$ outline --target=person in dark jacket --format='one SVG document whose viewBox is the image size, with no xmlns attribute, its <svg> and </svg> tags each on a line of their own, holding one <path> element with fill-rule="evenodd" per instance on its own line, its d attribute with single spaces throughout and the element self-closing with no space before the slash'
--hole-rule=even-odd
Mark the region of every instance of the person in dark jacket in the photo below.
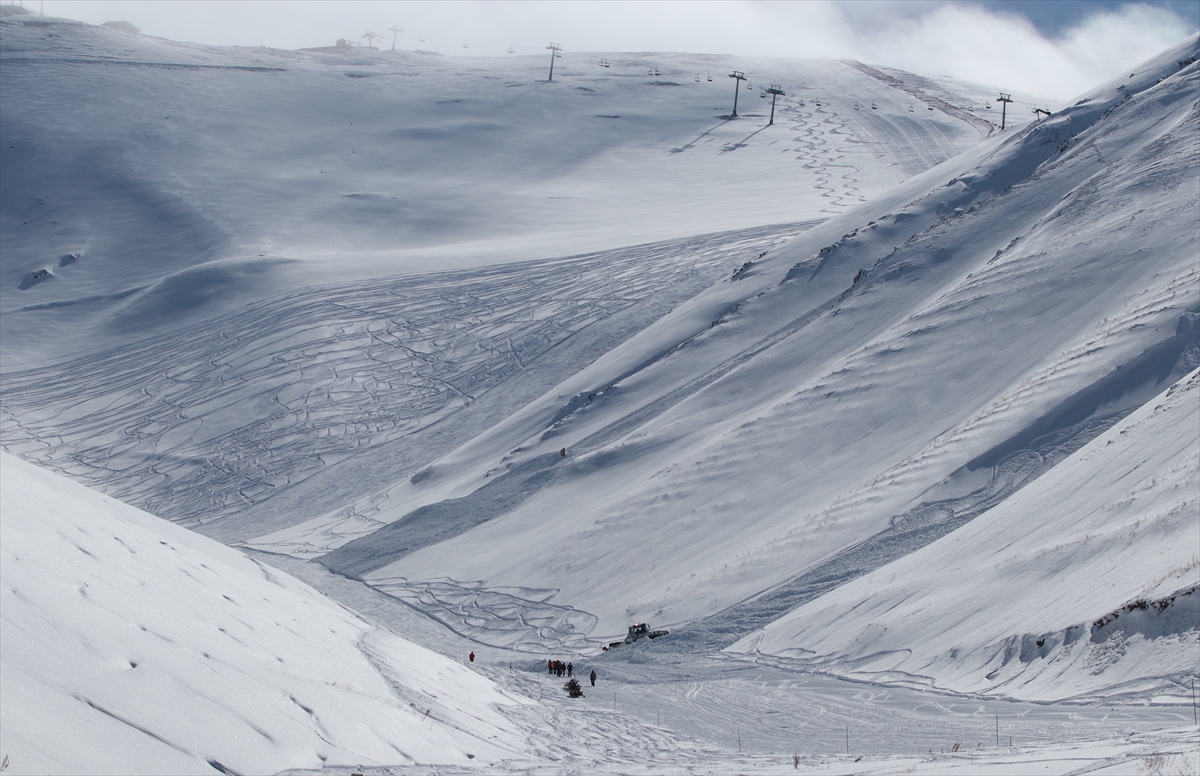
<svg viewBox="0 0 1200 776">
<path fill-rule="evenodd" d="M 591 686 L 595 686 L 596 681 L 597 677 L 595 670 L 591 670 L 590 676 Z"/>
<path fill-rule="evenodd" d="M 573 663 L 567 663 L 566 671 L 568 677 L 573 677 Z"/>
</svg>

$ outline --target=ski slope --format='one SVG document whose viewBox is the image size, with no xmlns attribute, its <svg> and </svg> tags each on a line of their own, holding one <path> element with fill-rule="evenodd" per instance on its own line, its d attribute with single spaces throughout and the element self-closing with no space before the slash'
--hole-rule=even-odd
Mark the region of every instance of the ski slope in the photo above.
<svg viewBox="0 0 1200 776">
<path fill-rule="evenodd" d="M 754 60 L 684 54 L 570 55 L 545 83 L 540 59 L 459 60 L 416 52 L 330 54 L 193 46 L 58 20 L 5 14 L 0 42 L 4 189 L 0 203 L 0 443 L 5 455 L 4 562 L 4 606 L 5 737 L 40 757 L 20 769 L 91 771 L 93 744 L 129 739 L 131 754 L 103 768 L 144 770 L 160 750 L 179 772 L 299 769 L 404 765 L 411 772 L 582 770 L 796 772 L 795 752 L 811 772 L 1118 771 L 1155 752 L 1188 760 L 1196 754 L 1184 702 L 1197 667 L 1197 368 L 1200 364 L 1199 40 L 1194 37 L 1033 124 L 1024 119 L 1037 98 L 1019 95 L 1000 133 L 989 88 L 853 62 Z M 543 666 L 564 655 L 600 669 L 605 689 L 572 706 Z M 196 700 L 209 665 L 246 675 L 260 691 Z M 97 738 L 63 750 L 54 727 L 12 727 L 28 719 L 99 720 Z M 982 737 L 1001 715 L 1027 750 L 949 751 L 951 744 Z M 603 654 L 632 620 L 672 629 L 670 637 Z M 143 667 L 190 718 L 141 707 Z M 166 643 L 132 627 L 146 611 L 183 612 Z M 115 589 L 105 616 L 73 586 L 39 589 L 46 576 Z M 788 92 L 769 127 L 756 89 L 772 80 Z M 414 703 L 449 681 L 456 689 L 412 729 Z M 208 714 L 230 728 L 268 731 L 218 748 Z M 473 650 L 485 679 L 406 640 L 457 658 Z M 225 581 L 264 599 L 242 616 Z M 733 68 L 753 75 L 730 118 Z M 270 564 L 306 581 L 349 610 L 266 568 Z M 742 753 L 740 719 L 762 722 Z M 251 560 L 179 527 L 246 549 Z M 56 471 L 107 496 L 58 483 Z"/>
<path fill-rule="evenodd" d="M 789 61 L 733 62 L 720 57 L 649 55 L 569 60 L 552 84 L 540 80 L 541 62 L 454 60 L 409 52 L 338 55 L 208 48 L 28 16 L 6 18 L 3 42 L 5 186 L 0 211 L 0 309 L 6 395 L 0 409 L 7 450 L 47 465 L 131 503 L 226 539 L 246 538 L 348 505 L 433 461 L 546 391 L 729 272 L 820 220 L 972 145 L 994 127 L 937 97 L 927 102 L 853 63 Z M 717 65 L 778 73 L 790 94 L 779 103 L 777 126 L 766 128 L 755 91 L 742 90 L 742 119 L 726 121 L 728 85 L 706 77 Z M 963 105 L 978 107 L 980 87 L 961 85 Z M 484 238 L 450 213 L 469 209 Z M 534 169 L 539 175 L 536 197 L 522 200 Z M 367 133 L 362 145 L 347 149 L 349 132 Z M 121 102 L 86 99 L 101 92 L 121 95 Z"/>
<path fill-rule="evenodd" d="M 825 655 L 837 663 L 839 673 L 925 685 L 935 675 L 939 685 L 963 692 L 990 691 L 1018 697 L 1065 698 L 1100 691 L 1135 694 L 1170 681 L 1186 696 L 1197 653 L 1196 625 L 1200 620 L 1200 446 L 1200 369 L 1191 374 L 1117 424 L 1029 486 L 954 533 L 804 605 L 730 648 L 820 661 Z M 1112 687 L 1109 672 L 1118 666 L 1125 681 Z"/>
<path fill-rule="evenodd" d="M 567 55 L 550 83 L 541 58 L 457 59 L 419 53 L 353 50 L 349 55 L 205 47 L 29 15 L 5 17 L 0 54 L 7 103 L 0 157 L 5 167 L 0 305 L 5 364 L 38 362 L 103 349 L 137 332 L 183 324 L 304 287 L 561 256 L 828 216 L 971 147 L 994 126 L 940 100 L 925 104 L 915 95 L 860 70 L 855 63 L 667 54 L 611 55 Z M 757 84 L 778 81 L 787 91 L 769 128 Z M 749 72 L 756 86 L 740 91 L 739 119 L 729 119 L 736 83 L 727 77 L 732 68 Z M 959 102 L 979 108 L 981 87 L 964 84 Z"/>
<path fill-rule="evenodd" d="M 1017 735 L 1015 746 L 948 753 L 945 738 L 977 735 L 980 717 L 973 704 L 936 704 L 914 693 L 862 693 L 862 686 L 748 666 L 707 672 L 700 682 L 668 679 L 652 689 L 632 666 L 601 666 L 603 684 L 578 701 L 567 698 L 540 660 L 506 664 L 501 656 L 431 627 L 428 620 L 402 604 L 383 609 L 359 598 L 370 619 L 335 603 L 289 574 L 8 455 L 0 453 L 0 535 L 3 576 L 0 582 L 0 720 L 6 773 L 379 773 L 556 773 L 586 770 L 604 773 L 679 773 L 702 767 L 753 773 L 795 772 L 791 758 L 795 737 L 768 724 L 747 735 L 743 751 L 712 730 L 710 696 L 727 694 L 733 713 L 763 714 L 752 699 L 766 699 L 808 719 L 801 763 L 806 773 L 889 772 L 899 767 L 951 774 L 966 766 L 1005 772 L 1065 773 L 1077 762 L 1130 765 L 1152 758 L 1186 764 L 1196 759 L 1175 712 L 1152 709 L 1092 712 L 1007 703 L 987 703 L 986 711 L 1004 715 L 1005 736 Z M 882 753 L 858 740 L 864 729 L 893 729 L 904 728 L 905 755 Z M 480 651 L 480 660 L 469 667 L 392 634 L 406 629 L 447 649 Z M 839 755 L 840 738 L 817 731 L 848 713 L 856 716 L 854 756 Z M 1156 729 L 1130 737 L 1121 732 L 1131 725 Z M 607 692 L 620 692 L 622 709 L 612 710 Z"/>
<path fill-rule="evenodd" d="M 523 750 L 521 733 L 497 708 L 527 702 L 461 665 L 376 627 L 297 580 L 222 545 L 5 454 L 0 454 L 3 578 L 0 593 L 3 747 L 13 773 L 272 773 L 284 768 L 315 768 L 329 765 L 497 762 Z"/>
<path fill-rule="evenodd" d="M 833 587 L 913 552 L 1005 500 L 1196 367 L 1200 277 L 1196 263 L 1196 45 L 1194 39 L 1039 125 L 990 141 L 853 211 L 813 228 L 690 300 L 505 421 L 389 490 L 370 520 L 390 524 L 352 542 L 356 513 L 330 515 L 250 543 L 316 555 L 330 568 L 365 579 L 491 644 L 537 642 L 538 627 L 521 619 L 522 610 L 557 617 L 556 645 L 606 642 L 632 620 L 679 627 L 702 644 L 720 648 Z M 1195 545 L 1177 541 L 1156 555 L 1155 567 L 1132 569 L 1120 593 L 1132 595 L 1171 569 L 1192 568 Z M 1159 676 L 1162 692 L 1179 692 L 1170 676 L 1194 670 L 1180 653 Z M 1096 598 L 1074 615 L 1080 622 L 1130 602 Z M 1100 684 L 1123 684 L 1132 661 L 1109 668 Z M 1182 514 L 1194 522 L 1195 504 L 1185 504 Z"/>
</svg>

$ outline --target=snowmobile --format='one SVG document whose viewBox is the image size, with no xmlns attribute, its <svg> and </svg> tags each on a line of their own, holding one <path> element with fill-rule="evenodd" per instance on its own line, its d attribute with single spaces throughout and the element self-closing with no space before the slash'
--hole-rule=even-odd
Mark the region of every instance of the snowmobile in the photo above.
<svg viewBox="0 0 1200 776">
<path fill-rule="evenodd" d="M 608 646 L 609 650 L 625 644 L 632 643 L 643 638 L 648 638 L 653 639 L 670 634 L 668 630 L 650 630 L 648 625 L 641 623 L 636 623 L 629 626 L 626 638 L 622 641 L 611 642 Z"/>
</svg>

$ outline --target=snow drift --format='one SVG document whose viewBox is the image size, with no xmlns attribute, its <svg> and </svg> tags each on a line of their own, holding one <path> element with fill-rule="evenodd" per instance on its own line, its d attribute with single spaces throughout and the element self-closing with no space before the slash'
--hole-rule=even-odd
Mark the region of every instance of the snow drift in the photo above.
<svg viewBox="0 0 1200 776">
<path fill-rule="evenodd" d="M 345 507 L 422 468 L 503 419 L 702 290 L 786 239 L 972 146 L 994 129 L 984 86 L 919 78 L 920 89 L 853 62 L 737 61 L 716 55 L 656 54 L 611 56 L 611 69 L 569 54 L 554 83 L 546 83 L 541 57 L 483 61 L 363 50 L 335 55 L 197 46 L 28 15 L 5 21 L 0 43 L 5 108 L 0 128 L 5 184 L 0 201 L 0 351 L 6 387 L 0 409 L 5 449 L 151 512 L 227 540 L 244 539 Z M 734 81 L 695 77 L 726 66 L 771 76 L 786 88 L 773 127 L 745 92 L 739 120 L 727 118 Z M 680 86 L 663 88 L 644 77 L 650 66 Z"/>
</svg>

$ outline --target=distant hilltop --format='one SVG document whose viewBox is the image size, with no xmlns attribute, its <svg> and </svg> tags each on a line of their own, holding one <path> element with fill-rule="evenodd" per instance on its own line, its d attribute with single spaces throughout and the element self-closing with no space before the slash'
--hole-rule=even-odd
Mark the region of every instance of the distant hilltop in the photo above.
<svg viewBox="0 0 1200 776">
<path fill-rule="evenodd" d="M 123 20 L 119 20 L 115 21 L 109 21 L 102 24 L 102 26 L 119 30 L 133 34 L 140 34 L 141 30 L 131 23 Z"/>
<path fill-rule="evenodd" d="M 317 53 L 343 53 L 353 49 L 362 48 L 359 43 L 342 38 L 339 38 L 333 46 L 315 47 L 298 49 L 298 51 Z"/>
</svg>

